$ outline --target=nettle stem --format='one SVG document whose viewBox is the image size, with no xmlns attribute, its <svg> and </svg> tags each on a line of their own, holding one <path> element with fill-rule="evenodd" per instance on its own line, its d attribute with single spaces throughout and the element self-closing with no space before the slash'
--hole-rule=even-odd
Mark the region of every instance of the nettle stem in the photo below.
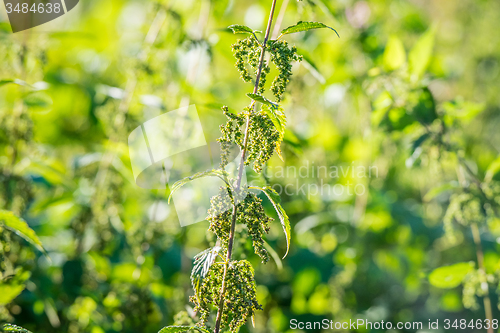
<svg viewBox="0 0 500 333">
<path fill-rule="evenodd" d="M 471 227 L 473 237 L 476 248 L 476 253 L 478 264 L 478 266 L 481 276 L 484 277 L 486 276 L 486 272 L 484 264 L 484 257 L 481 240 L 480 233 L 478 226 L 474 222 Z M 481 286 L 485 294 L 483 297 L 484 306 L 486 319 L 488 319 L 491 324 L 492 322 L 493 318 L 491 302 L 489 295 L 489 287 L 487 282 L 482 281 Z M 493 333 L 494 331 L 491 325 L 490 326 L 487 331 L 489 333 Z"/>
<path fill-rule="evenodd" d="M 237 215 L 237 206 L 236 197 L 241 188 L 241 182 L 245 164 L 245 160 L 247 149 L 250 124 L 250 115 L 247 115 L 246 125 L 243 146 L 241 157 L 238 169 L 238 175 L 235 189 L 233 198 L 234 198 L 232 215 L 232 219 L 226 261 L 224 267 L 224 274 L 221 289 L 221 298 L 219 304 L 215 327 L 214 333 L 219 333 L 224 307 L 224 297 L 226 290 L 226 280 L 228 273 L 229 266 L 232 256 L 236 223 Z M 258 70 L 257 73 L 253 93 L 257 94 L 261 75 L 264 61 L 266 48 L 270 33 L 276 4 L 277 0 L 273 0 L 270 12 L 267 26 L 264 40 L 262 44 Z M 252 113 L 255 106 L 255 101 L 252 101 Z"/>
</svg>

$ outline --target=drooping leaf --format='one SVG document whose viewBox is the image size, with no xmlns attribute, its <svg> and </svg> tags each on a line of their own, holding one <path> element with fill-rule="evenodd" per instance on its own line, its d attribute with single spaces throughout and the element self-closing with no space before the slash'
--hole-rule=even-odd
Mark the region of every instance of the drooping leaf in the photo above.
<svg viewBox="0 0 500 333">
<path fill-rule="evenodd" d="M 383 59 L 383 66 L 386 71 L 392 71 L 397 69 L 401 67 L 406 61 L 406 53 L 402 42 L 399 38 L 395 36 L 391 36 L 389 39 L 384 52 Z"/>
<path fill-rule="evenodd" d="M 262 104 L 269 105 L 276 108 L 276 107 L 280 106 L 278 104 L 273 102 L 269 100 L 263 96 L 259 94 L 249 93 L 247 93 L 247 96 L 253 100 L 254 100 L 257 102 L 264 103 Z"/>
<path fill-rule="evenodd" d="M 168 200 L 168 203 L 170 203 L 173 194 L 180 188 L 186 184 L 194 180 L 205 177 L 211 176 L 220 178 L 222 180 L 229 186 L 229 183 L 227 177 L 227 172 L 222 170 L 208 170 L 210 171 L 199 172 L 192 176 L 184 178 L 174 183 L 172 186 Z"/>
<path fill-rule="evenodd" d="M 249 26 L 235 24 L 228 27 L 228 28 L 232 30 L 234 34 L 241 33 L 251 33 L 249 34 L 257 33 L 261 33 L 261 31 L 251 29 Z"/>
<path fill-rule="evenodd" d="M 191 281 L 194 291 L 198 294 L 200 286 L 203 280 L 207 275 L 211 266 L 215 263 L 215 260 L 221 250 L 221 246 L 215 246 L 204 251 L 195 256 L 194 266 L 192 270 L 191 277 Z"/>
<path fill-rule="evenodd" d="M 455 288 L 461 284 L 467 274 L 473 269 L 474 263 L 464 262 L 448 266 L 441 267 L 434 270 L 429 276 L 429 280 L 430 284 L 438 288 L 447 289 Z"/>
<path fill-rule="evenodd" d="M 206 329 L 194 326 L 167 326 L 160 330 L 158 333 L 175 333 L 186 332 L 192 330 L 194 330 L 203 333 L 209 333 L 211 332 Z"/>
<path fill-rule="evenodd" d="M 283 269 L 283 264 L 280 257 L 271 245 L 265 241 L 264 242 L 264 246 L 265 248 L 269 253 L 275 262 L 277 267 L 279 270 Z"/>
<path fill-rule="evenodd" d="M 4 284 L 0 284 L 0 306 L 2 306 L 6 305 L 10 303 L 25 289 L 25 285 L 21 284 L 12 285 Z"/>
<path fill-rule="evenodd" d="M 423 75 L 427 68 L 430 62 L 432 55 L 434 44 L 436 28 L 432 27 L 422 36 L 420 38 L 411 50 L 409 54 L 409 71 L 411 75 L 418 79 Z"/>
<path fill-rule="evenodd" d="M 322 23 L 318 22 L 307 22 L 299 21 L 297 24 L 286 28 L 282 30 L 280 35 L 278 39 L 282 36 L 288 34 L 306 31 L 313 29 L 326 28 L 333 30 L 336 34 L 340 37 L 335 29 L 332 28 Z"/>
<path fill-rule="evenodd" d="M 265 188 L 257 187 L 253 187 L 253 186 L 249 189 L 257 189 L 263 192 L 268 198 L 271 202 L 279 218 L 285 234 L 287 245 L 287 250 L 283 258 L 284 259 L 287 255 L 289 251 L 290 244 L 291 238 L 291 231 L 290 222 L 288 217 L 285 211 L 280 204 L 280 198 L 277 192 L 273 189 L 269 187 L 263 187 Z"/>
<path fill-rule="evenodd" d="M 20 236 L 33 245 L 46 255 L 46 252 L 41 242 L 36 234 L 28 225 L 24 220 L 18 217 L 12 212 L 4 210 L 0 210 L 0 225 L 4 226 L 15 233 Z"/>
<path fill-rule="evenodd" d="M 265 104 L 262 106 L 262 110 L 264 110 L 273 123 L 275 127 L 279 134 L 279 137 L 276 146 L 276 152 L 280 159 L 283 161 L 281 150 L 281 142 L 283 141 L 286 127 L 286 116 L 283 109 L 279 106 L 275 108 L 269 106 Z"/>
<path fill-rule="evenodd" d="M 2 327 L 2 331 L 5 332 L 10 332 L 27 333 L 32 333 L 32 332 L 22 327 L 10 324 L 6 324 Z"/>
</svg>

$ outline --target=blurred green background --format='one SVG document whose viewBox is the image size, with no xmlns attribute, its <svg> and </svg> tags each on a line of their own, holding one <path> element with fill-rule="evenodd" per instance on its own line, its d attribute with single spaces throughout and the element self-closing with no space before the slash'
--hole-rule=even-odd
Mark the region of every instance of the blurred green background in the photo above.
<svg viewBox="0 0 500 333">
<path fill-rule="evenodd" d="M 19 237 L 3 229 L 0 234 L 1 250 L 0 320 L 15 323 L 37 333 L 62 332 L 155 332 L 173 321 L 174 314 L 185 309 L 192 292 L 189 279 L 193 256 L 207 247 L 207 221 L 181 228 L 173 204 L 167 204 L 168 190 L 143 190 L 133 182 L 127 145 L 128 133 L 145 121 L 182 105 L 195 104 L 201 117 L 208 117 L 216 140 L 222 104 L 239 111 L 248 104 L 249 87 L 240 80 L 233 64 L 231 45 L 238 37 L 225 28 L 232 24 L 243 24 L 264 31 L 271 1 L 199 0 L 146 1 L 82 0 L 74 12 L 43 26 L 12 35 L 4 8 L 0 6 L 0 207 L 22 216 L 38 234 L 51 260 Z M 468 101 L 481 112 L 459 125 L 455 139 L 465 148 L 466 159 L 481 176 L 500 153 L 500 2 L 496 0 L 369 0 L 307 0 L 286 2 L 286 10 L 281 28 L 303 21 L 320 21 L 338 30 L 340 38 L 327 29 L 288 36 L 307 60 L 293 67 L 294 74 L 283 104 L 289 120 L 283 148 L 285 163 L 273 156 L 268 170 L 277 170 L 278 166 L 375 167 L 378 172 L 370 178 L 349 174 L 332 177 L 283 177 L 267 173 L 270 185 L 305 184 L 361 184 L 364 193 L 335 195 L 295 192 L 280 195 L 293 227 L 291 252 L 285 260 L 263 264 L 252 253 L 248 258 L 255 266 L 259 300 L 265 308 L 255 317 L 256 327 L 244 326 L 242 332 L 288 332 L 290 319 L 309 321 L 367 318 L 373 321 L 423 321 L 449 318 L 484 319 L 482 306 L 474 310 L 463 309 L 461 287 L 438 289 L 427 282 L 430 271 L 442 265 L 477 260 L 470 232 L 463 228 L 458 244 L 446 244 L 442 222 L 449 198 L 441 195 L 435 200 L 423 199 L 431 188 L 457 178 L 454 166 L 438 167 L 433 151 L 421 158 L 411 151 L 412 140 L 401 134 L 383 131 L 373 125 L 372 110 L 377 108 L 373 93 L 382 87 L 401 88 L 398 71 L 404 69 L 408 51 L 427 35 L 433 35 L 432 55 L 423 64 L 423 81 L 438 102 Z M 500 267 L 499 220 L 482 236 L 487 271 L 494 276 Z M 287 245 L 277 220 L 267 240 L 281 258 Z M 498 300 L 494 286 L 490 293 L 496 317 Z M 397 51 L 385 52 L 391 40 Z M 284 5 L 278 0 L 276 16 Z M 21 288 L 18 293 L 12 290 L 13 283 Z M 271 215 L 273 206 L 264 202 Z"/>
</svg>

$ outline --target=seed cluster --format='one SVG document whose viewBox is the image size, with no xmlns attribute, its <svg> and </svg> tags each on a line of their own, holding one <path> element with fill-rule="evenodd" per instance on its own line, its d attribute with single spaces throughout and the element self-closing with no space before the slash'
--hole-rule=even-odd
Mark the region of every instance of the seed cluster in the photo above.
<svg viewBox="0 0 500 333">
<path fill-rule="evenodd" d="M 248 193 L 244 199 L 239 201 L 237 208 L 237 223 L 246 225 L 248 234 L 252 240 L 255 253 L 266 263 L 269 259 L 269 255 L 264 246 L 264 234 L 270 231 L 270 223 L 274 220 L 267 216 L 262 205 L 262 200 L 252 193 Z M 228 193 L 228 189 L 222 188 L 219 194 L 211 199 L 211 207 L 207 214 L 209 214 L 207 219 L 210 223 L 209 230 L 214 232 L 223 245 L 227 246 L 229 240 L 232 217 L 232 211 L 233 199 Z"/>
<path fill-rule="evenodd" d="M 228 163 L 229 149 L 232 143 L 236 143 L 242 150 L 244 147 L 244 134 L 242 129 L 246 116 L 250 117 L 248 136 L 247 151 L 245 165 L 249 165 L 253 163 L 253 168 L 255 172 L 260 173 L 264 164 L 272 157 L 273 152 L 277 147 L 280 135 L 275 126 L 267 114 L 262 110 L 257 112 L 249 113 L 248 107 L 241 114 L 235 114 L 228 111 L 227 107 L 223 107 L 224 114 L 228 117 L 226 124 L 220 126 L 222 136 L 217 140 L 221 145 L 221 168 L 225 167 Z"/>
<path fill-rule="evenodd" d="M 274 40 L 269 42 L 268 49 L 271 55 L 271 60 L 277 68 L 279 72 L 279 74 L 272 83 L 271 90 L 275 96 L 277 103 L 281 101 L 292 74 L 292 61 L 300 61 L 304 58 L 297 54 L 296 46 L 290 47 L 286 41 L 280 40 Z"/>
<path fill-rule="evenodd" d="M 239 261 L 233 261 L 229 264 L 226 281 L 226 292 L 222 296 L 224 300 L 224 312 L 222 316 L 221 328 L 228 327 L 230 332 L 237 332 L 242 325 L 254 314 L 256 310 L 262 310 L 262 306 L 258 303 L 256 295 L 256 285 L 254 277 L 254 271 L 250 263 L 244 259 Z M 200 287 L 200 294 L 204 297 L 198 297 L 192 296 L 189 300 L 195 304 L 194 311 L 198 312 L 200 316 L 200 324 L 206 326 L 210 312 L 212 306 L 218 307 L 221 297 L 220 292 L 224 274 L 224 265 L 214 263 L 211 267 L 207 276 Z"/>
</svg>

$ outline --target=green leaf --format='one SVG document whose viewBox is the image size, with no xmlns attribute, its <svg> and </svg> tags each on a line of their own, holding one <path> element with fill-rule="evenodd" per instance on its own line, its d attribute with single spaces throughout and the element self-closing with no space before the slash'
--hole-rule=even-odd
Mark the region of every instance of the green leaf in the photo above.
<svg viewBox="0 0 500 333">
<path fill-rule="evenodd" d="M 167 326 L 160 330 L 158 333 L 173 333 L 186 332 L 190 330 L 195 330 L 204 333 L 209 333 L 211 332 L 206 329 L 194 326 L 190 327 L 191 326 Z"/>
<path fill-rule="evenodd" d="M 447 191 L 453 190 L 459 188 L 459 185 L 456 181 L 454 182 L 447 183 L 433 188 L 427 192 L 423 199 L 424 201 L 429 202 L 440 194 Z"/>
<path fill-rule="evenodd" d="M 249 93 L 247 93 L 247 96 L 253 100 L 257 102 L 264 103 L 262 104 L 269 105 L 276 108 L 276 107 L 280 106 L 278 104 L 273 102 L 269 100 L 263 96 L 259 94 Z"/>
<path fill-rule="evenodd" d="M 13 213 L 9 211 L 4 210 L 0 210 L 0 225 L 4 226 L 15 233 L 20 236 L 33 245 L 46 255 L 46 252 L 41 242 L 36 234 L 28 225 L 24 220 L 18 217 Z"/>
<path fill-rule="evenodd" d="M 10 332 L 27 333 L 32 333 L 32 332 L 22 327 L 10 324 L 6 324 L 2 327 L 2 331 L 5 332 Z"/>
<path fill-rule="evenodd" d="M 268 251 L 275 262 L 278 269 L 278 270 L 282 270 L 283 268 L 283 264 L 280 257 L 279 256 L 276 251 L 272 248 L 270 244 L 265 241 L 264 242 L 264 246 L 267 251 Z"/>
<path fill-rule="evenodd" d="M 285 132 L 286 124 L 286 116 L 283 109 L 279 106 L 275 108 L 271 107 L 265 104 L 262 106 L 262 110 L 266 112 L 266 113 L 273 123 L 279 134 L 279 137 L 276 146 L 276 153 L 283 162 L 283 159 L 281 149 L 281 142 L 283 141 Z"/>
<path fill-rule="evenodd" d="M 322 23 L 318 22 L 307 22 L 299 21 L 297 24 L 286 28 L 282 30 L 280 35 L 278 39 L 282 36 L 288 34 L 306 31 L 313 29 L 323 28 L 327 28 L 332 30 L 340 37 L 335 29 L 332 28 Z"/>
<path fill-rule="evenodd" d="M 170 203 L 173 194 L 180 188 L 186 184 L 194 180 L 205 177 L 209 176 L 218 177 L 222 180 L 229 186 L 229 183 L 227 179 L 227 172 L 223 170 L 208 170 L 210 171 L 199 172 L 192 176 L 184 178 L 174 183 L 172 186 L 168 200 L 168 203 Z"/>
<path fill-rule="evenodd" d="M 268 187 L 263 187 L 265 188 L 251 186 L 250 189 L 256 189 L 264 192 L 274 207 L 279 218 L 285 234 L 287 243 L 287 250 L 283 258 L 284 259 L 287 255 L 289 251 L 290 244 L 291 238 L 291 229 L 289 219 L 285 211 L 280 204 L 280 198 L 277 192 L 273 189 Z"/>
<path fill-rule="evenodd" d="M 235 24 L 228 27 L 228 28 L 232 30 L 234 34 L 241 33 L 248 33 L 252 34 L 257 33 L 261 33 L 261 31 L 251 29 L 250 27 L 242 25 Z"/>
<path fill-rule="evenodd" d="M 191 275 L 191 281 L 193 288 L 198 295 L 199 291 L 199 288 L 203 280 L 207 275 L 211 266 L 215 263 L 215 259 L 216 259 L 221 249 L 219 245 L 204 251 L 195 256 L 194 266 Z"/>
<path fill-rule="evenodd" d="M 24 97 L 24 104 L 28 106 L 28 107 L 45 108 L 52 106 L 53 103 L 51 98 L 47 93 L 41 92 L 34 92 L 29 94 Z"/>
<path fill-rule="evenodd" d="M 432 27 L 419 39 L 412 49 L 409 54 L 409 70 L 410 74 L 418 79 L 424 74 L 430 62 L 433 50 L 435 38 L 435 34 L 436 30 L 435 27 Z"/>
<path fill-rule="evenodd" d="M 453 265 L 441 267 L 434 270 L 429 276 L 429 280 L 430 284 L 438 288 L 447 289 L 455 288 L 461 284 L 467 274 L 473 269 L 474 265 L 473 263 L 466 262 L 462 263 L 458 263 Z"/>
<path fill-rule="evenodd" d="M 4 86 L 2 85 L 12 84 L 16 84 L 22 86 L 29 86 L 27 87 L 31 86 L 24 81 L 19 79 L 3 79 L 5 80 L 0 80 L 0 87 Z"/>
<path fill-rule="evenodd" d="M 486 172 L 485 179 L 486 183 L 487 182 L 491 181 L 496 174 L 500 171 L 500 156 L 498 156 L 489 166 Z"/>
<path fill-rule="evenodd" d="M 384 52 L 383 59 L 383 66 L 386 71 L 392 71 L 397 69 L 401 67 L 406 61 L 406 53 L 402 42 L 399 38 L 395 36 L 391 36 L 389 39 Z"/>
<path fill-rule="evenodd" d="M 426 87 L 416 91 L 411 95 L 409 99 L 414 105 L 411 110 L 411 114 L 419 121 L 424 124 L 431 124 L 438 117 L 436 109 L 436 105 L 435 100 L 430 90 Z"/>
<path fill-rule="evenodd" d="M 3 306 L 8 304 L 12 302 L 25 288 L 25 286 L 21 284 L 22 285 L 14 285 L 0 284 L 0 306 Z"/>
<path fill-rule="evenodd" d="M 383 124 L 383 120 L 386 118 L 387 113 L 391 107 L 393 103 L 393 99 L 388 91 L 384 91 L 380 93 L 374 101 L 372 106 L 373 110 L 371 114 L 371 121 L 374 126 L 379 126 Z"/>
</svg>

